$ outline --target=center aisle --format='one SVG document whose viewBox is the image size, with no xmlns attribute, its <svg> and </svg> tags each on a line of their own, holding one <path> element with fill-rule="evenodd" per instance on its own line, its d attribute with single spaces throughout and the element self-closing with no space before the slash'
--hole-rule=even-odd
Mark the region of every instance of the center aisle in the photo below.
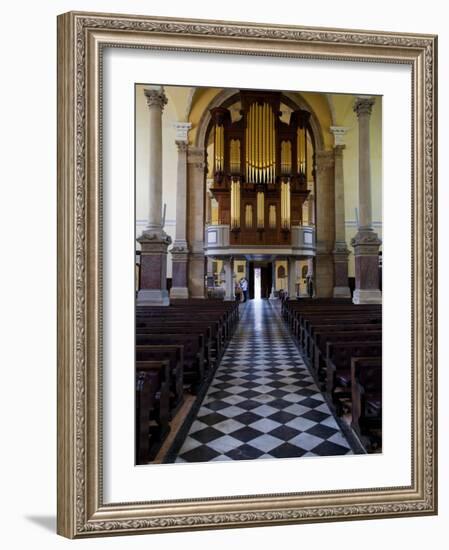
<svg viewBox="0 0 449 550">
<path fill-rule="evenodd" d="M 322 456 L 352 454 L 351 448 L 302 359 L 300 354 L 287 329 L 273 306 L 266 300 L 251 300 L 242 307 L 243 313 L 237 329 L 227 348 L 215 375 L 175 462 L 195 462 L 265 458 L 280 458 L 310 456 Z"/>
</svg>

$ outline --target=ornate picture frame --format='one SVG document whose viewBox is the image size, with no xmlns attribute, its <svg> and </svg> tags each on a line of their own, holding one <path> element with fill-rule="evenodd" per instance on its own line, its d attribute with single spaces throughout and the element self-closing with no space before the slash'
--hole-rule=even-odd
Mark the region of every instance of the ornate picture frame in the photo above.
<svg viewBox="0 0 449 550">
<path fill-rule="evenodd" d="M 71 12 L 58 16 L 58 533 L 69 538 L 189 530 L 288 524 L 295 523 L 428 515 L 437 514 L 436 362 L 437 308 L 436 232 L 437 36 L 427 35 L 328 29 L 246 23 Z M 150 493 L 147 502 L 105 503 L 103 498 L 102 319 L 103 306 L 102 221 L 102 55 L 105 47 L 148 49 L 311 59 L 402 64 L 410 67 L 412 76 L 412 279 L 412 444 L 411 461 L 412 483 L 407 486 L 313 492 L 152 501 Z"/>
</svg>

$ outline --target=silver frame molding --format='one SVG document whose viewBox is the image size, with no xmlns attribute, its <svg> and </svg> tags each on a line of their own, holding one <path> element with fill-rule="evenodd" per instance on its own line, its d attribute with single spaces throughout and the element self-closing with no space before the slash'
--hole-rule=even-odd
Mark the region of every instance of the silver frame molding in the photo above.
<svg viewBox="0 0 449 550">
<path fill-rule="evenodd" d="M 436 366 L 437 339 L 436 176 L 437 36 L 379 32 L 140 16 L 69 12 L 58 17 L 58 510 L 57 529 L 59 534 L 72 538 L 92 536 L 256 526 L 311 522 L 427 515 L 437 513 Z M 404 487 L 297 493 L 152 502 L 104 504 L 102 492 L 102 191 L 101 122 L 102 50 L 105 46 L 291 57 L 302 58 L 408 64 L 412 70 L 412 267 L 412 455 L 412 484 Z"/>
</svg>

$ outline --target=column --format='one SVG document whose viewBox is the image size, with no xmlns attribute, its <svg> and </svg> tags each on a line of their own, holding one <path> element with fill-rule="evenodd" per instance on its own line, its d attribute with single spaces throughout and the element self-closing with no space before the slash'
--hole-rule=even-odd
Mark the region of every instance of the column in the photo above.
<svg viewBox="0 0 449 550">
<path fill-rule="evenodd" d="M 269 297 L 269 299 L 274 299 L 276 298 L 275 294 L 276 288 L 276 259 L 273 259 L 272 264 L 272 284 L 271 293 Z"/>
<path fill-rule="evenodd" d="M 205 180 L 206 176 L 205 171 L 205 153 L 203 148 L 196 147 L 189 145 L 187 151 L 187 160 L 188 178 L 187 182 L 188 192 L 188 222 L 187 226 L 188 230 L 187 236 L 189 249 L 188 284 L 189 294 L 191 298 L 205 298 L 205 271 L 204 248 L 204 206 Z"/>
<path fill-rule="evenodd" d="M 379 247 L 381 242 L 377 235 L 372 229 L 371 206 L 371 178 L 370 155 L 370 117 L 375 98 L 368 96 L 357 97 L 353 107 L 358 117 L 359 141 L 359 179 L 358 183 L 359 199 L 358 203 L 359 211 L 359 225 L 357 234 L 351 241 L 355 255 L 355 287 L 353 302 L 357 304 L 368 303 L 381 303 L 382 297 L 379 288 Z"/>
<path fill-rule="evenodd" d="M 288 295 L 290 300 L 297 300 L 297 291 L 296 286 L 297 280 L 296 259 L 293 255 L 288 258 Z"/>
<path fill-rule="evenodd" d="M 206 225 L 210 225 L 212 222 L 212 196 L 210 190 L 211 187 L 213 187 L 213 179 L 208 178 L 206 182 L 206 195 L 205 206 L 206 210 L 205 219 Z"/>
<path fill-rule="evenodd" d="M 137 300 L 138 305 L 150 305 L 165 306 L 169 305 L 169 299 L 166 284 L 167 249 L 172 239 L 163 231 L 162 208 L 162 113 L 167 100 L 163 89 L 144 89 L 149 111 L 149 131 L 150 139 L 148 197 L 149 201 L 148 226 L 137 240 L 141 246 L 141 287 L 138 293 Z"/>
<path fill-rule="evenodd" d="M 311 191 L 307 198 L 308 212 L 308 225 L 312 226 L 315 225 L 315 198 L 312 192 Z"/>
<path fill-rule="evenodd" d="M 348 284 L 348 261 L 349 251 L 346 244 L 345 221 L 344 184 L 343 159 L 343 152 L 345 148 L 344 137 L 348 128 L 332 126 L 331 130 L 334 135 L 334 176 L 335 198 L 335 241 L 333 253 L 334 261 L 334 283 L 333 296 L 340 298 L 351 298 L 351 293 Z"/>
<path fill-rule="evenodd" d="M 334 184 L 334 152 L 331 150 L 327 151 L 318 151 L 316 154 L 316 237 L 317 241 L 315 271 L 315 295 L 318 297 L 332 297 L 334 285 L 334 272 L 333 251 L 335 239 L 335 207 Z"/>
<path fill-rule="evenodd" d="M 213 261 L 213 258 L 208 256 L 206 259 L 206 272 L 207 276 L 206 278 L 207 282 L 206 284 L 207 288 L 212 288 L 215 286 L 214 283 Z"/>
<path fill-rule="evenodd" d="M 176 226 L 175 241 L 171 250 L 172 258 L 172 287 L 170 291 L 170 297 L 173 299 L 185 299 L 189 297 L 187 274 L 188 260 L 187 227 L 187 160 L 188 132 L 191 127 L 191 123 L 182 122 L 178 122 L 174 124 L 176 131 L 176 142 L 178 149 L 177 176 L 176 217 Z"/>
<path fill-rule="evenodd" d="M 234 286 L 233 273 L 232 258 L 223 258 L 223 265 L 225 281 L 225 292 L 224 301 L 233 301 L 235 297 L 234 296 Z"/>
</svg>

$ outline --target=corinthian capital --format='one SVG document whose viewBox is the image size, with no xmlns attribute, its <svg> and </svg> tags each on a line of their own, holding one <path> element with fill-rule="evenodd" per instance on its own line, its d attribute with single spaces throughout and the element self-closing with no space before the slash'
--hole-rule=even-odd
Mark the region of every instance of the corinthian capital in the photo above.
<svg viewBox="0 0 449 550">
<path fill-rule="evenodd" d="M 160 89 L 144 89 L 144 93 L 146 97 L 148 107 L 158 106 L 162 111 L 168 100 L 162 88 Z"/>
<path fill-rule="evenodd" d="M 317 151 L 316 156 L 316 169 L 318 174 L 323 174 L 326 170 L 331 169 L 334 165 L 334 152 L 330 150 L 326 150 L 324 151 Z"/>
<path fill-rule="evenodd" d="M 177 149 L 178 147 L 178 152 L 182 153 L 186 153 L 187 152 L 188 144 L 186 141 L 176 141 Z"/>
<path fill-rule="evenodd" d="M 192 126 L 192 124 L 188 122 L 176 122 L 172 125 L 175 129 L 176 133 L 176 142 L 188 142 L 188 133 Z"/>
<path fill-rule="evenodd" d="M 371 96 L 360 96 L 356 98 L 353 108 L 359 118 L 361 114 L 362 115 L 370 115 L 372 111 L 372 108 L 375 102 L 375 98 Z"/>
</svg>

